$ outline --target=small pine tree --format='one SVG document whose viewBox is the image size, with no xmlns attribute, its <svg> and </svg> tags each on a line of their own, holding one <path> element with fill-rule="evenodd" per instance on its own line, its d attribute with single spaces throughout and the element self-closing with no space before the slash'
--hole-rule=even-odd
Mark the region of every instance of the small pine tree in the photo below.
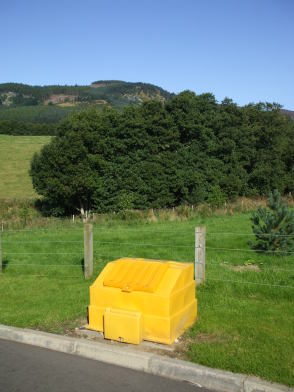
<svg viewBox="0 0 294 392">
<path fill-rule="evenodd" d="M 29 211 L 27 206 L 23 206 L 25 207 L 22 207 L 19 213 L 19 214 L 22 219 L 23 223 L 23 227 L 26 227 L 27 221 L 27 219 L 29 215 Z"/>
<path fill-rule="evenodd" d="M 249 243 L 253 249 L 266 252 L 287 252 L 294 249 L 294 211 L 289 209 L 285 201 L 281 199 L 280 193 L 275 189 L 274 192 L 269 194 L 268 208 L 258 207 L 257 211 L 253 213 L 251 217 L 252 229 L 256 239 L 255 243 Z"/>
</svg>

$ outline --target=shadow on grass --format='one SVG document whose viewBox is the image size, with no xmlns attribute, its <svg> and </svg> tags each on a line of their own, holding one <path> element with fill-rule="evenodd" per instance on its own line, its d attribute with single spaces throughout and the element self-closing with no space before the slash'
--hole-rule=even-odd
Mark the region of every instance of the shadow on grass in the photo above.
<svg viewBox="0 0 294 392">
<path fill-rule="evenodd" d="M 83 274 L 84 274 L 84 258 L 82 258 L 80 262 Z"/>
<path fill-rule="evenodd" d="M 6 272 L 5 271 L 9 263 L 9 259 L 7 258 L 3 258 L 2 263 L 2 272 Z"/>
<path fill-rule="evenodd" d="M 54 205 L 48 199 L 44 198 L 43 199 L 39 199 L 35 200 L 34 205 L 34 206 L 39 213 L 44 217 L 51 217 L 60 218 L 69 217 L 75 212 L 70 209 L 66 209 L 62 207 Z"/>
</svg>

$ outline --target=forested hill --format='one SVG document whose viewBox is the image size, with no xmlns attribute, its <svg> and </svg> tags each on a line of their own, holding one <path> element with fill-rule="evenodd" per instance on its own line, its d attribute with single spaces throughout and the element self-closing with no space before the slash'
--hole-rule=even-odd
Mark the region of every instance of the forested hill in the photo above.
<svg viewBox="0 0 294 392">
<path fill-rule="evenodd" d="M 131 105 L 137 106 L 149 100 L 157 100 L 163 102 L 168 101 L 173 95 L 165 90 L 152 84 L 142 83 L 135 83 L 112 80 L 101 80 L 93 82 L 91 85 L 83 86 L 67 86 L 54 85 L 44 86 L 32 86 L 24 84 L 12 83 L 8 83 L 0 84 L 0 134 L 25 135 L 54 135 L 59 121 L 73 112 L 79 111 L 89 107 L 93 107 L 101 109 L 105 107 L 113 107 L 121 110 L 125 107 Z"/>
<path fill-rule="evenodd" d="M 76 85 L 72 86 L 65 85 L 33 86 L 24 84 L 12 83 L 8 83 L 0 84 L 0 105 L 6 107 L 12 107 L 42 105 L 48 105 L 52 104 L 66 106 L 72 106 L 84 103 L 88 103 L 102 105 L 110 105 L 116 107 L 122 107 L 131 104 L 139 104 L 147 100 L 156 99 L 163 101 L 168 100 L 172 95 L 163 89 L 154 85 L 145 83 L 135 83 L 112 80 L 101 81 L 94 81 L 91 85 L 81 86 Z"/>
</svg>

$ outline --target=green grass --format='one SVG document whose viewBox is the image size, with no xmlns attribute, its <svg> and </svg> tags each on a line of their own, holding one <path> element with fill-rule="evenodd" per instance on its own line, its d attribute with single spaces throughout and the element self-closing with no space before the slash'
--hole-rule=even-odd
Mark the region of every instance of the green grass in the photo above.
<svg viewBox="0 0 294 392">
<path fill-rule="evenodd" d="M 251 251 L 246 242 L 252 237 L 236 233 L 250 233 L 249 214 L 237 214 L 232 216 L 226 215 L 172 222 L 127 224 L 119 222 L 94 226 L 95 275 L 91 281 L 84 281 L 81 267 L 83 252 L 83 234 L 81 225 L 66 223 L 61 227 L 53 227 L 43 230 L 3 232 L 2 241 L 5 268 L 0 281 L 0 323 L 55 332 L 60 332 L 79 324 L 79 320 L 86 318 L 89 299 L 89 285 L 108 261 L 123 256 L 144 257 L 167 260 L 192 261 L 194 257 L 194 225 L 205 224 L 207 228 L 207 250 L 206 283 L 197 289 L 199 309 L 197 322 L 185 335 L 180 346 L 180 355 L 194 362 L 213 367 L 260 376 L 269 380 L 294 386 L 294 255 L 280 256 L 262 255 Z M 242 271 L 234 270 L 233 265 L 257 265 L 260 271 L 248 270 Z M 227 248 L 236 250 L 224 250 L 211 248 Z"/>
<path fill-rule="evenodd" d="M 44 136 L 12 136 L 0 135 L 0 179 L 1 177 L 0 186 L 0 199 L 31 199 L 37 196 L 33 188 L 30 176 L 29 175 L 29 169 L 31 160 L 34 153 L 40 151 L 41 147 L 50 141 L 50 137 Z"/>
</svg>

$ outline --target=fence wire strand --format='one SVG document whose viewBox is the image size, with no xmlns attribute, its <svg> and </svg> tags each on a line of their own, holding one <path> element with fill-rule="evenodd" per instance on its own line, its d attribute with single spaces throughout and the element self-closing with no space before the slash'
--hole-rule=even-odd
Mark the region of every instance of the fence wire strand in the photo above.
<svg viewBox="0 0 294 392">
<path fill-rule="evenodd" d="M 279 254 L 290 254 L 290 255 L 294 254 L 294 252 L 280 251 L 267 251 L 256 249 L 258 250 L 252 249 L 233 248 L 221 247 L 216 247 L 206 246 L 206 249 L 217 250 L 225 251 L 229 251 L 248 252 L 255 252 L 260 253 Z"/>
<path fill-rule="evenodd" d="M 215 278 L 206 278 L 206 280 L 219 281 L 223 282 L 227 282 L 241 284 L 246 284 L 244 285 L 250 284 L 264 286 L 274 287 L 285 288 L 289 288 L 294 289 L 294 284 L 293 286 L 287 285 L 283 285 L 273 284 L 258 282 L 245 281 L 235 280 L 227 280 Z"/>
<path fill-rule="evenodd" d="M 183 242 L 179 245 L 167 243 L 134 242 L 130 241 L 111 241 L 99 240 L 92 243 L 101 246 L 103 253 L 103 245 L 110 245 L 117 249 L 117 255 L 111 251 L 101 254 L 99 250 L 93 252 L 96 258 L 102 258 L 111 259 L 136 256 L 122 256 L 124 247 L 130 247 L 134 249 L 141 247 L 163 248 L 170 249 L 170 254 L 173 260 L 177 249 L 197 249 L 194 243 L 190 244 Z M 96 230 L 114 231 L 116 236 L 121 233 L 125 233 L 133 231 L 139 233 L 152 232 L 155 236 L 158 232 L 171 233 L 176 233 L 178 237 L 187 233 L 181 233 L 181 230 L 166 230 L 161 227 L 149 229 L 150 228 L 119 227 L 104 227 L 94 226 L 94 235 Z M 54 264 L 20 263 L 6 262 L 4 259 L 3 264 L 4 269 L 16 267 L 57 268 L 79 268 L 82 270 L 83 266 L 76 264 Z M 3 244 L 12 244 L 17 243 L 19 246 L 23 244 L 36 244 L 40 243 L 57 244 L 83 244 L 83 240 L 53 240 L 49 239 L 33 240 L 26 240 L 20 241 L 7 239 L 2 236 Z M 29 256 L 34 255 L 47 257 L 52 256 L 58 256 L 73 255 L 82 257 L 84 253 L 83 250 L 74 252 L 20 252 L 6 251 L 2 249 L 4 257 L 11 255 Z M 280 284 L 217 278 L 207 276 L 206 281 L 215 281 L 245 285 L 258 285 L 256 286 L 287 288 L 293 289 L 294 286 Z M 215 247 L 207 245 L 205 249 L 227 252 L 241 252 L 263 253 L 281 256 L 282 255 L 293 255 L 294 252 L 280 251 L 268 251 L 239 248 Z M 245 267 L 253 264 L 238 264 L 238 265 L 226 262 L 210 261 L 206 260 L 206 267 L 228 269 L 238 272 L 234 270 L 234 267 Z M 290 273 L 294 272 L 293 269 L 280 268 L 275 266 L 265 267 L 257 262 L 255 265 L 261 269 L 257 272 L 264 273 L 268 273 L 272 275 L 280 271 Z M 241 232 L 211 232 L 207 231 L 208 236 L 253 236 L 256 234 Z M 31 234 L 35 232 L 52 230 L 52 228 L 43 228 L 36 230 L 7 230 L 1 232 L 6 234 L 18 232 Z M 66 228 L 54 229 L 58 232 L 75 231 L 81 232 L 83 225 L 78 228 L 70 227 Z M 28 276 L 43 277 L 53 277 L 50 275 L 43 275 L 31 274 Z M 274 237 L 294 237 L 293 235 L 279 234 Z M 80 276 L 62 276 L 59 278 L 80 278 Z M 98 265 L 101 261 L 97 261 L 93 265 Z M 271 234 L 260 234 L 266 236 L 271 236 Z M 141 253 L 147 252 L 143 249 Z M 136 253 L 132 250 L 131 254 Z M 187 235 L 186 239 L 191 237 Z M 249 269 L 245 272 L 251 272 Z"/>
<path fill-rule="evenodd" d="M 230 232 L 208 232 L 205 234 L 210 235 L 225 235 L 242 236 L 255 236 L 255 234 L 253 233 L 244 233 L 238 232 L 234 233 Z M 282 234 L 274 234 L 262 233 L 257 235 L 264 236 L 282 237 L 289 237 L 294 238 L 294 235 Z"/>
<path fill-rule="evenodd" d="M 121 231 L 148 232 L 155 233 L 159 232 L 168 233 L 187 234 L 185 233 L 181 233 L 181 230 L 177 229 L 172 229 L 174 230 L 160 228 L 160 230 L 156 227 L 151 229 L 147 228 L 137 228 L 125 226 L 110 227 L 106 226 L 102 226 L 94 225 L 93 230 L 110 231 Z M 7 234 L 17 232 L 32 233 L 30 232 L 48 231 L 52 230 L 52 228 L 39 228 L 37 229 L 16 229 L 2 230 L 2 234 L 3 233 Z M 222 235 L 245 236 L 255 236 L 255 233 L 245 232 L 207 232 L 206 235 L 218 235 L 222 236 Z M 82 225 L 78 228 L 73 227 L 63 228 L 53 228 L 54 231 L 55 229 L 57 232 L 62 231 L 80 231 L 84 229 Z M 264 236 L 285 237 L 289 237 L 294 238 L 294 235 L 288 234 L 274 234 L 262 233 L 258 235 Z M 194 226 L 190 228 L 193 230 Z"/>
</svg>

